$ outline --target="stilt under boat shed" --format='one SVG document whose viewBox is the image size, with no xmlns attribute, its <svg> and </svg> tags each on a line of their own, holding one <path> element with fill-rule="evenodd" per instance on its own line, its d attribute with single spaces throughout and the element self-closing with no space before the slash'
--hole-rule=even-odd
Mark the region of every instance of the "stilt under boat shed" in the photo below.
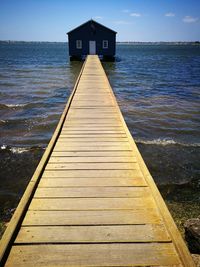
<svg viewBox="0 0 200 267">
<path fill-rule="evenodd" d="M 105 59 L 109 59 L 113 60 L 115 56 L 116 46 L 116 32 L 97 22 L 91 19 L 83 24 L 74 29 L 67 33 L 68 35 L 69 55 L 71 60 L 77 59 L 81 59 L 87 55 L 98 55 L 104 57 Z"/>
</svg>

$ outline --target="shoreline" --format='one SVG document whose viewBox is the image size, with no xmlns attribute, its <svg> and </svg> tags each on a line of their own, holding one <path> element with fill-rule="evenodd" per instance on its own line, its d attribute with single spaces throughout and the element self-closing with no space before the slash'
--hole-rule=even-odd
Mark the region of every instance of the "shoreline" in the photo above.
<svg viewBox="0 0 200 267">
<path fill-rule="evenodd" d="M 190 147 L 184 147 L 180 149 L 179 145 L 171 144 L 167 146 L 161 146 L 153 144 L 146 144 L 136 143 L 145 162 L 161 194 L 174 218 L 179 226 L 180 230 L 182 230 L 182 221 L 194 217 L 200 214 L 199 182 L 198 177 L 198 158 L 197 162 L 193 161 L 197 158 L 200 148 L 198 147 L 192 147 L 192 156 Z M 7 222 L 11 216 L 13 208 L 15 208 L 20 199 L 40 160 L 45 150 L 44 147 L 31 147 L 31 149 L 14 149 L 7 148 L 0 150 L 0 158 L 2 163 L 0 172 L 2 179 L 1 185 L 0 204 L 1 208 L 0 217 L 0 222 Z M 193 166 L 189 166 L 195 171 L 191 177 L 190 175 L 190 168 L 187 172 L 184 167 L 188 165 L 183 159 L 190 157 L 193 162 Z M 178 212 L 175 211 L 177 207 Z"/>
</svg>

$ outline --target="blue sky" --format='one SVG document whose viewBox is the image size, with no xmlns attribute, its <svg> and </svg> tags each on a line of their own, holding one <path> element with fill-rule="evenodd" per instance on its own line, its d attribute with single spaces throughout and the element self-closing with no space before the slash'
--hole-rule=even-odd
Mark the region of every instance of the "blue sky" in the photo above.
<svg viewBox="0 0 200 267">
<path fill-rule="evenodd" d="M 97 1 L 93 0 L 69 0 L 0 0 L 0 40 L 48 41 L 67 41 L 66 32 L 92 18 L 108 27 L 118 32 L 117 37 L 117 41 L 193 41 L 200 40 L 200 0 L 101 0 Z"/>
</svg>

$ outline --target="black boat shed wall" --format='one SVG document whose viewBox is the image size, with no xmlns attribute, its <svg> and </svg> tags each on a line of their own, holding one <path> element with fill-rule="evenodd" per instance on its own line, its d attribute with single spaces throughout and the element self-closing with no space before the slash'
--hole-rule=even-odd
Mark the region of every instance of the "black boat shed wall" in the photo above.
<svg viewBox="0 0 200 267">
<path fill-rule="evenodd" d="M 89 54 L 95 54 L 106 57 L 111 58 L 115 56 L 116 48 L 116 32 L 104 26 L 93 20 L 90 20 L 85 23 L 67 33 L 68 34 L 69 54 L 69 55 L 71 59 L 76 58 L 80 58 Z"/>
</svg>

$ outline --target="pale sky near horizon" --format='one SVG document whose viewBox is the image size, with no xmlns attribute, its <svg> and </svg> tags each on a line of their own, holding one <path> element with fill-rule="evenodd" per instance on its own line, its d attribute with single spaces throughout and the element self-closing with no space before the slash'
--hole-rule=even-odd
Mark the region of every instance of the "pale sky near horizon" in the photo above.
<svg viewBox="0 0 200 267">
<path fill-rule="evenodd" d="M 118 32 L 117 37 L 117 41 L 200 41 L 200 0 L 103 0 L 99 1 L 83 0 L 70 1 L 64 0 L 0 0 L 0 40 L 43 41 L 67 41 L 66 32 L 67 32 L 92 18 L 98 22 Z"/>
</svg>

